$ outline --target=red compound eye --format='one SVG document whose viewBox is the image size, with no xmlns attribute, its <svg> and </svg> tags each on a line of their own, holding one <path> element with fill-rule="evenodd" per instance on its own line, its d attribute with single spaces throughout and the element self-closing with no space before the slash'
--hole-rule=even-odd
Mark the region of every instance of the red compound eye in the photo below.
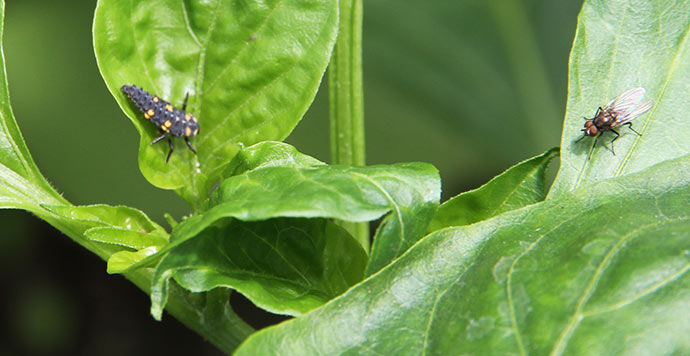
<svg viewBox="0 0 690 356">
<path fill-rule="evenodd" d="M 596 127 L 597 126 L 591 125 L 587 128 L 586 133 L 586 135 L 590 136 L 594 136 L 597 135 L 598 131 Z"/>
</svg>

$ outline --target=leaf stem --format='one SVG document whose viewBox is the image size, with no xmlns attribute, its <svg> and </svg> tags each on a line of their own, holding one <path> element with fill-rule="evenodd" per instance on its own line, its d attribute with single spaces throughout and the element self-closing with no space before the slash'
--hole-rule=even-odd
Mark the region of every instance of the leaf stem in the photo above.
<svg viewBox="0 0 690 356">
<path fill-rule="evenodd" d="M 231 354 L 254 330 L 251 326 L 247 325 L 238 315 L 233 312 L 229 305 L 229 298 L 222 304 L 215 296 L 222 292 L 207 292 L 214 296 L 203 299 L 206 294 L 192 293 L 181 288 L 171 283 L 166 310 L 178 320 L 188 327 L 196 332 L 227 354 Z M 106 261 L 118 249 L 84 239 L 82 232 L 65 222 L 63 218 L 43 209 L 38 208 L 30 210 L 40 218 L 67 235 L 75 242 Z M 140 269 L 123 275 L 143 291 L 149 294 L 154 272 L 150 269 Z M 216 312 L 214 319 L 200 312 L 213 308 Z"/>
<path fill-rule="evenodd" d="M 194 293 L 185 290 L 171 283 L 166 310 L 182 323 L 202 336 L 225 353 L 230 354 L 255 330 L 244 322 L 229 306 L 229 297 L 222 301 L 223 291 L 210 292 L 206 294 Z M 63 198 L 48 185 L 48 189 L 36 186 L 32 191 L 32 199 L 26 199 L 24 203 L 20 208 L 31 212 L 68 236 L 75 242 L 104 260 L 107 261 L 112 254 L 120 250 L 120 247 L 96 242 L 84 238 L 84 226 L 66 221 L 64 216 L 59 216 L 44 207 L 45 205 L 70 207 L 74 206 Z M 139 269 L 133 272 L 126 273 L 125 277 L 149 295 L 154 272 L 150 269 Z M 27 162 L 33 162 L 30 155 L 25 158 Z M 208 315 L 210 310 L 214 310 L 212 315 Z M 229 292 L 225 292 L 225 297 L 229 296 Z M 204 310 L 206 314 L 199 313 Z"/>
<path fill-rule="evenodd" d="M 330 134 L 331 144 L 331 158 L 333 164 L 360 166 L 365 165 L 365 147 L 362 72 L 362 0 L 340 0 L 339 5 L 340 22 L 338 36 L 329 67 Z M 342 226 L 346 228 L 363 246 L 367 252 L 370 246 L 368 223 L 353 223 L 341 222 Z"/>
</svg>

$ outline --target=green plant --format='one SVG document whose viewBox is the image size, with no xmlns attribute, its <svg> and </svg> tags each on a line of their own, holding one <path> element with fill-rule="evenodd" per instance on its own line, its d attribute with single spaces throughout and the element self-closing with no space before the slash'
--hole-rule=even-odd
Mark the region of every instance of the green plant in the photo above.
<svg viewBox="0 0 690 356">
<path fill-rule="evenodd" d="M 155 186 L 174 190 L 190 204 L 193 213 L 168 231 L 134 208 L 107 205 L 73 206 L 47 183 L 32 160 L 11 112 L 4 68 L 0 82 L 0 151 L 0 207 L 29 210 L 108 262 L 108 272 L 121 273 L 151 295 L 153 316 L 160 319 L 163 308 L 224 351 L 242 354 L 456 354 L 683 354 L 689 351 L 686 321 L 690 260 L 688 208 L 690 201 L 690 126 L 684 121 L 687 50 L 689 4 L 677 3 L 585 2 L 571 55 L 568 106 L 562 137 L 561 164 L 554 184 L 547 190 L 544 170 L 559 151 L 555 149 L 517 164 L 482 187 L 440 204 L 440 180 L 434 167 L 423 162 L 363 167 L 360 42 L 361 1 L 174 2 L 154 1 L 132 3 L 100 0 L 94 23 L 94 48 L 104 80 L 141 135 L 139 162 L 142 173 Z M 201 119 L 202 133 L 194 142 L 198 155 L 179 148 L 166 165 L 164 145 L 149 145 L 157 130 L 138 116 L 118 87 L 135 83 L 177 104 L 190 92 L 189 110 Z M 589 141 L 574 144 L 583 122 L 580 117 L 619 92 L 637 85 L 645 86 L 657 106 L 634 123 L 643 136 L 623 135 L 616 145 L 617 156 Z M 329 61 L 333 148 L 335 165 L 327 165 L 279 141 L 293 129 L 313 99 Z M 261 308 L 296 318 L 255 333 L 228 305 L 230 289 L 241 292 Z M 365 224 L 383 218 L 370 247 Z"/>
</svg>

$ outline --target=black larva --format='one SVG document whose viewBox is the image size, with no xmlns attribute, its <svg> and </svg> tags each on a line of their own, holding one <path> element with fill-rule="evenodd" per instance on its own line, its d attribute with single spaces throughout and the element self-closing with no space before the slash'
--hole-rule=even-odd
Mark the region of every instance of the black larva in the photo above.
<svg viewBox="0 0 690 356">
<path fill-rule="evenodd" d="M 196 151 L 188 139 L 197 135 L 199 131 L 199 125 L 197 119 L 191 114 L 185 112 L 188 96 L 186 96 L 181 110 L 174 107 L 168 102 L 134 85 L 123 85 L 121 89 L 132 101 L 139 109 L 143 113 L 145 118 L 149 120 L 161 130 L 162 134 L 151 143 L 154 144 L 167 137 L 170 149 L 165 161 L 167 163 L 173 151 L 173 145 L 171 136 L 178 137 L 184 137 L 186 143 L 190 150 L 196 154 Z"/>
</svg>

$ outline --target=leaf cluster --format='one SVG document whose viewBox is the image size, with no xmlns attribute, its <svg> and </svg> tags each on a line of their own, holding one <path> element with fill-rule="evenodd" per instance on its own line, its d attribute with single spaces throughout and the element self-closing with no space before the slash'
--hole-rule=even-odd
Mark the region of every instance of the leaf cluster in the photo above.
<svg viewBox="0 0 690 356">
<path fill-rule="evenodd" d="M 141 135 L 139 162 L 142 173 L 154 186 L 173 190 L 188 201 L 194 213 L 166 230 L 137 209 L 121 206 L 74 206 L 59 194 L 40 173 L 23 140 L 10 107 L 5 70 L 0 70 L 0 208 L 24 209 L 51 223 L 85 248 L 107 260 L 109 273 L 121 273 L 151 295 L 153 317 L 160 319 L 165 309 L 225 351 L 240 354 L 631 354 L 684 354 L 690 350 L 687 321 L 690 259 L 690 125 L 685 118 L 685 79 L 690 73 L 687 46 L 689 4 L 678 3 L 585 2 L 570 59 L 568 107 L 563 130 L 562 149 L 553 149 L 513 166 L 478 189 L 457 196 L 440 204 L 441 184 L 437 170 L 426 162 L 356 167 L 325 164 L 281 142 L 296 125 L 312 101 L 329 62 L 339 26 L 337 0 L 130 2 L 99 0 L 94 21 L 94 46 L 99 67 L 110 92 Z M 164 145 L 150 145 L 157 132 L 118 89 L 124 84 L 137 84 L 175 104 L 189 94 L 188 110 L 198 117 L 203 130 L 194 142 L 199 155 L 183 149 L 183 142 L 175 141 L 176 152 L 166 165 Z M 606 141 L 573 143 L 580 131 L 582 114 L 627 88 L 641 84 L 658 104 L 635 124 L 642 136 L 624 135 L 617 142 L 617 156 L 606 150 Z M 239 291 L 259 307 L 295 318 L 255 333 L 229 307 L 229 291 Z M 371 246 L 356 239 L 342 224 L 379 221 Z M 560 154 L 560 167 L 554 184 L 548 189 L 545 168 Z"/>
</svg>

